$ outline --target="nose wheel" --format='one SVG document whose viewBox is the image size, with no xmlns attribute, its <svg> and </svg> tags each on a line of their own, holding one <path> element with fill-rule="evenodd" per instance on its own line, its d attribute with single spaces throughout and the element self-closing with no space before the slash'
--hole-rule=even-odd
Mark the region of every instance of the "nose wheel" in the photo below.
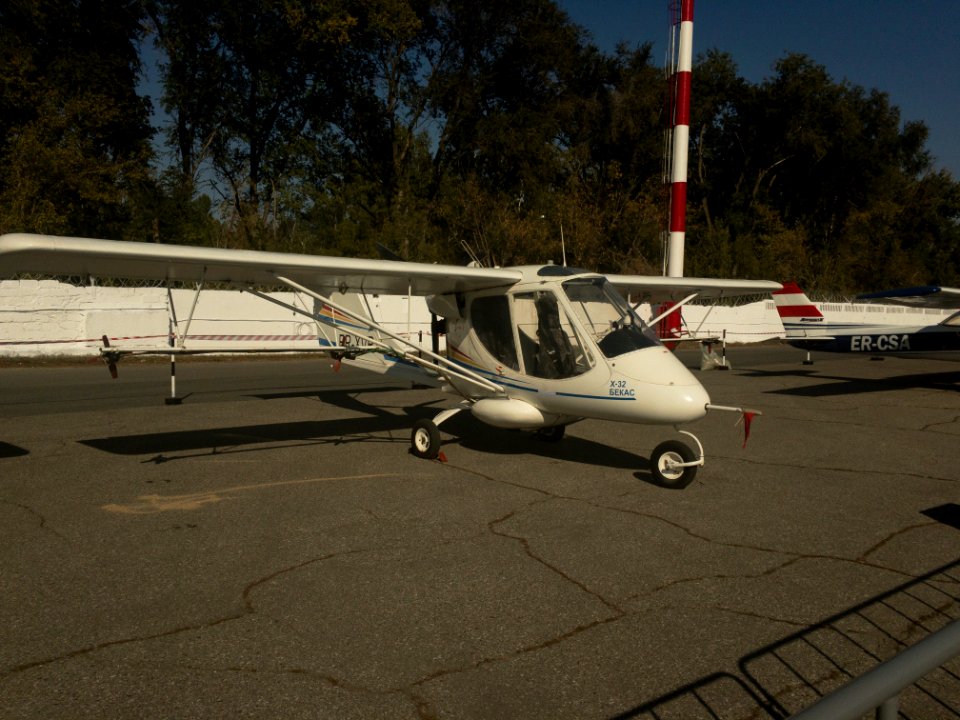
<svg viewBox="0 0 960 720">
<path fill-rule="evenodd" d="M 678 440 L 669 440 L 657 445 L 650 456 L 651 473 L 655 481 L 662 486 L 672 488 L 684 488 L 693 481 L 700 466 L 704 464 L 703 451 L 698 439 L 691 433 L 684 431 L 680 432 L 691 437 L 696 443 L 701 452 L 699 458 L 687 444 Z"/>
</svg>

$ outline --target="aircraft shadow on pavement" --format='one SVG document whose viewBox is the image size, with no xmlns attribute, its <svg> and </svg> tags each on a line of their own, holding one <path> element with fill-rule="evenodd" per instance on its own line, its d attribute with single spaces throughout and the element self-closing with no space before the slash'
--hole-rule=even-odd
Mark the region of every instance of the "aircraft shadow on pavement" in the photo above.
<svg viewBox="0 0 960 720">
<path fill-rule="evenodd" d="M 618 469 L 645 470 L 649 469 L 649 459 L 628 451 L 575 436 L 568 431 L 561 441 L 550 441 L 539 439 L 532 431 L 510 430 L 492 427 L 477 420 L 468 412 L 463 412 L 445 422 L 441 428 L 442 443 L 447 446 L 454 444 L 486 454 L 513 455 L 533 455 L 571 462 Z"/>
<path fill-rule="evenodd" d="M 720 670 L 613 717 L 617 720 L 646 717 L 723 718 L 729 717 L 788 718 L 957 618 L 960 614 L 960 560 L 956 560 L 746 655 L 737 662 L 737 672 Z M 960 677 L 957 658 L 899 694 L 902 718 L 960 717 Z M 953 505 L 952 517 L 957 520 L 959 507 Z"/>
<path fill-rule="evenodd" d="M 3 442 L 0 442 L 0 459 L 6 458 L 19 457 L 29 454 L 29 451 L 18 446 Z"/>
<path fill-rule="evenodd" d="M 363 402 L 356 393 L 339 391 L 323 392 L 313 391 L 303 396 L 319 397 L 324 403 L 357 413 L 362 416 L 327 420 L 283 422 L 113 436 L 79 440 L 81 444 L 110 454 L 151 457 L 144 462 L 160 463 L 206 455 L 269 450 L 276 446 L 360 443 L 408 443 L 414 420 L 434 417 L 438 411 L 434 398 L 420 404 L 388 409 Z M 597 466 L 638 470 L 637 477 L 651 482 L 648 459 L 627 451 L 569 435 L 559 442 L 538 440 L 533 433 L 493 428 L 477 420 L 468 412 L 463 412 L 443 423 L 441 435 L 444 446 L 458 445 L 478 452 L 504 454 L 530 454 Z"/>
<path fill-rule="evenodd" d="M 948 503 L 943 505 L 937 506 L 923 511 L 922 514 L 938 522 L 960 530 L 960 505 L 953 503 Z"/>
<path fill-rule="evenodd" d="M 354 442 L 408 442 L 412 419 L 405 414 L 398 414 L 377 406 L 364 404 L 352 392 L 336 391 L 322 393 L 314 391 L 308 395 L 321 396 L 325 403 L 364 414 L 360 417 L 268 423 L 190 430 L 121 435 L 79 440 L 81 444 L 108 453 L 122 455 L 152 455 L 148 462 L 159 463 L 205 455 L 267 450 L 279 443 L 289 446 L 293 444 L 342 444 Z M 408 410 L 417 417 L 429 417 L 436 412 L 419 406 L 414 406 Z M 387 435 L 393 431 L 405 431 L 400 437 Z"/>
<path fill-rule="evenodd" d="M 400 419 L 392 423 L 380 418 L 368 417 L 321 421 L 303 421 L 127 435 L 79 440 L 81 444 L 108 453 L 122 455 L 153 455 L 152 461 L 157 463 L 201 455 L 218 454 L 265 449 L 251 447 L 279 443 L 312 444 L 362 442 L 399 442 L 388 437 L 374 437 L 378 433 L 401 429 L 406 424 Z"/>
<path fill-rule="evenodd" d="M 807 397 L 825 397 L 909 389 L 928 389 L 960 392 L 960 371 L 950 371 L 934 373 L 921 373 L 878 378 L 862 378 L 846 376 L 811 374 L 800 370 L 797 374 L 827 381 L 821 384 L 799 387 L 784 388 L 766 391 L 771 394 L 776 394 Z M 784 373 L 774 373 L 770 375 L 761 371 L 754 371 L 753 376 L 776 376 Z"/>
</svg>

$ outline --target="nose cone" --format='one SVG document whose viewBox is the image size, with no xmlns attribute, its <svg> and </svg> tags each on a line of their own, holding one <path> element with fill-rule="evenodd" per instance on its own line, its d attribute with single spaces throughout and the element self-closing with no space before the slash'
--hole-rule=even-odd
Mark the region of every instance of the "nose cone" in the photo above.
<svg viewBox="0 0 960 720">
<path fill-rule="evenodd" d="M 676 358 L 672 352 L 663 347 L 651 347 L 640 350 L 618 359 L 615 369 L 635 382 L 637 389 L 637 399 L 641 404 L 638 409 L 650 418 L 647 422 L 670 424 L 689 422 L 704 417 L 710 399 L 705 389 L 689 370 Z"/>
</svg>

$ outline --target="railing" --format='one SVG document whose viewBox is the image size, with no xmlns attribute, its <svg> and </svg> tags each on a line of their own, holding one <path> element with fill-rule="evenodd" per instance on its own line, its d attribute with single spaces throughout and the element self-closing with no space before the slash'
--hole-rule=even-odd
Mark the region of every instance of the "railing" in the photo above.
<svg viewBox="0 0 960 720">
<path fill-rule="evenodd" d="M 894 720 L 898 717 L 900 692 L 943 664 L 960 654 L 960 620 L 957 620 L 823 698 L 805 710 L 793 716 L 790 720 L 855 720 L 875 708 L 877 720 Z"/>
</svg>

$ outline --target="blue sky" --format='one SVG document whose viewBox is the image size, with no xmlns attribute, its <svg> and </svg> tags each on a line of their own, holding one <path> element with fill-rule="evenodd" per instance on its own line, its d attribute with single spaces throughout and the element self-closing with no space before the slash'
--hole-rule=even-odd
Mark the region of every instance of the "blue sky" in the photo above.
<svg viewBox="0 0 960 720">
<path fill-rule="evenodd" d="M 694 56 L 714 47 L 731 54 L 745 80 L 757 83 L 772 75 L 775 62 L 789 52 L 804 53 L 826 68 L 832 79 L 887 92 L 893 105 L 900 107 L 902 121 L 922 120 L 930 130 L 926 148 L 934 155 L 934 167 L 947 169 L 955 179 L 960 179 L 960 2 L 946 0 L 694 0 Z M 662 63 L 669 33 L 669 0 L 557 0 L 573 21 L 589 31 L 598 47 L 611 51 L 619 41 L 635 44 L 654 42 L 654 58 Z M 696 77 L 694 73 L 692 93 L 696 94 Z"/>
</svg>

